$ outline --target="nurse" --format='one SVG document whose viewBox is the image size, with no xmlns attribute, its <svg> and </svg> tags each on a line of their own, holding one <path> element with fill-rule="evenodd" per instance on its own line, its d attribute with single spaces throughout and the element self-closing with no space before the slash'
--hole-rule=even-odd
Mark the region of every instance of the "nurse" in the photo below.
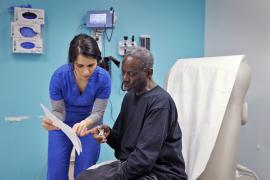
<svg viewBox="0 0 270 180">
<path fill-rule="evenodd" d="M 54 72 L 51 78 L 49 90 L 53 114 L 76 131 L 78 135 L 85 135 L 86 130 L 102 123 L 102 119 L 111 90 L 111 81 L 108 72 L 97 65 L 99 60 L 101 59 L 101 53 L 95 39 L 85 34 L 79 34 L 70 42 L 68 58 L 68 63 L 61 66 Z M 73 146 L 71 142 L 65 134 L 51 123 L 51 119 L 44 117 L 42 124 L 44 128 L 48 130 L 48 163 L 47 180 L 68 180 L 68 173 L 70 161 L 70 157 Z M 74 171 L 74 178 L 81 172 L 97 162 L 100 151 L 100 144 L 93 139 L 91 135 L 80 137 L 82 145 L 82 153 L 78 156 L 76 153 Z"/>
</svg>

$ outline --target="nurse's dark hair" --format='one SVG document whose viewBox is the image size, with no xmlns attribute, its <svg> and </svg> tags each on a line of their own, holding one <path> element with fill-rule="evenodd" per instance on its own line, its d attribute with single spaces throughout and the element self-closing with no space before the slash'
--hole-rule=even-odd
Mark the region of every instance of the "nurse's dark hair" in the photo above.
<svg viewBox="0 0 270 180">
<path fill-rule="evenodd" d="M 75 60 L 77 59 L 78 55 L 82 55 L 86 57 L 97 59 L 97 61 L 98 63 L 101 59 L 101 53 L 99 49 L 98 45 L 95 39 L 90 36 L 86 34 L 78 34 L 71 40 L 69 48 L 68 57 L 68 63 L 74 64 Z"/>
</svg>

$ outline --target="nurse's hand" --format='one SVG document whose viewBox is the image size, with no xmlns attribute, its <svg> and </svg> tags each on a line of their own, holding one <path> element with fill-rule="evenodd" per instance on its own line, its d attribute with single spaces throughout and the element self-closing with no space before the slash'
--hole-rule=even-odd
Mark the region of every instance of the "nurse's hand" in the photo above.
<svg viewBox="0 0 270 180">
<path fill-rule="evenodd" d="M 86 119 L 80 122 L 81 123 L 76 123 L 72 128 L 76 134 L 80 136 L 84 136 L 88 134 L 89 134 L 88 129 L 90 129 L 94 123 L 91 119 Z"/>
<path fill-rule="evenodd" d="M 110 134 L 110 129 L 108 125 L 102 124 L 104 125 L 100 125 L 93 128 L 89 130 L 88 129 L 88 133 L 92 134 L 94 139 L 96 139 L 98 142 L 103 143 L 107 141 L 107 138 Z"/>
<path fill-rule="evenodd" d="M 49 118 L 45 117 L 44 117 L 42 122 L 42 126 L 47 130 L 59 130 L 59 128 L 53 125 L 51 120 Z"/>
</svg>

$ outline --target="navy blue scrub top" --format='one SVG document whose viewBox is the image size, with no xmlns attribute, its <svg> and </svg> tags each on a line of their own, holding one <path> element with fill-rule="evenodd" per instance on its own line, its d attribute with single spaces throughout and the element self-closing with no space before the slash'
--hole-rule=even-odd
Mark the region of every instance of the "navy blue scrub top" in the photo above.
<svg viewBox="0 0 270 180">
<path fill-rule="evenodd" d="M 65 104 L 66 116 L 64 122 L 72 127 L 76 123 L 81 121 L 90 115 L 93 107 L 94 102 L 96 98 L 103 99 L 108 99 L 110 95 L 111 89 L 111 81 L 109 73 L 101 67 L 97 66 L 92 75 L 89 79 L 88 83 L 85 89 L 82 94 L 81 94 L 75 79 L 75 77 L 72 66 L 71 64 L 65 64 L 57 69 L 52 76 L 49 89 L 50 94 L 50 98 L 55 101 L 63 99 Z"/>
</svg>

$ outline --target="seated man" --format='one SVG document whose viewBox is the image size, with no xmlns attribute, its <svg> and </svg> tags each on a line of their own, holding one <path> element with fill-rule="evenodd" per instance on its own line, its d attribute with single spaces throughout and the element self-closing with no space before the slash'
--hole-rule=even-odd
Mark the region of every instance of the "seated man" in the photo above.
<svg viewBox="0 0 270 180">
<path fill-rule="evenodd" d="M 122 63 L 122 79 L 123 77 L 122 89 L 128 91 L 123 100 L 120 113 L 112 129 L 105 125 L 101 125 L 79 134 L 83 135 L 91 133 L 96 140 L 100 142 L 106 142 L 115 150 L 115 154 L 117 161 L 101 166 L 95 169 L 89 169 L 80 174 L 76 180 L 128 180 L 132 179 L 137 180 L 186 180 L 187 176 L 185 172 L 185 166 L 182 154 L 182 137 L 177 118 L 177 110 L 173 100 L 168 93 L 155 83 L 152 78 L 153 72 L 153 59 L 152 55 L 147 49 L 141 48 L 137 48 L 126 54 Z M 103 135 L 99 134 L 101 129 L 104 131 Z"/>
</svg>

